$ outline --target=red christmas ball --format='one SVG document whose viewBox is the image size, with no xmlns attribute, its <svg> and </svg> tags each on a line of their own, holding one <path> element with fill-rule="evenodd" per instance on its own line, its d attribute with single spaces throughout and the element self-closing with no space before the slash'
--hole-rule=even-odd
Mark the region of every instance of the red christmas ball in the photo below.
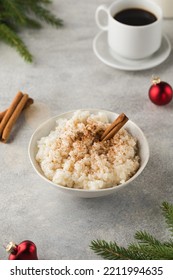
<svg viewBox="0 0 173 280">
<path fill-rule="evenodd" d="M 153 84 L 150 88 L 149 91 L 149 97 L 152 102 L 157 105 L 165 105 L 169 103 L 172 99 L 173 95 L 173 91 L 171 86 L 167 83 L 163 81 L 160 81 L 159 77 L 152 80 Z"/>
<path fill-rule="evenodd" d="M 26 240 L 24 241 L 23 241 L 19 244 L 18 245 L 12 242 L 11 242 L 7 245 L 6 250 L 9 254 L 10 252 L 8 259 L 11 260 L 38 260 L 37 254 L 37 250 L 36 246 L 32 241 Z"/>
</svg>

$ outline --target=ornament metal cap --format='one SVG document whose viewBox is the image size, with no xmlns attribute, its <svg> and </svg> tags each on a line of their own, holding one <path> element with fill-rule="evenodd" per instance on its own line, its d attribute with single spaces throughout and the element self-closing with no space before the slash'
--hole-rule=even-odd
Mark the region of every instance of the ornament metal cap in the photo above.
<svg viewBox="0 0 173 280">
<path fill-rule="evenodd" d="M 17 245 L 13 242 L 12 241 L 10 242 L 9 243 L 6 247 L 6 252 L 10 253 L 14 252 L 14 251 L 17 247 Z"/>
<path fill-rule="evenodd" d="M 152 84 L 156 85 L 157 84 L 161 82 L 160 77 L 154 77 L 153 75 L 152 80 Z"/>
</svg>

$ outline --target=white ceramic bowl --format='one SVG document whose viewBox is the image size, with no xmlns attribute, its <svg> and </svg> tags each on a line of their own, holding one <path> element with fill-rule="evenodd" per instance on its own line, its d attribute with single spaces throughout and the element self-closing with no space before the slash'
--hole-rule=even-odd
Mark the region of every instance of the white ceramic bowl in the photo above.
<svg viewBox="0 0 173 280">
<path fill-rule="evenodd" d="M 46 121 L 37 128 L 33 134 L 30 141 L 28 150 L 31 163 L 33 167 L 39 176 L 50 185 L 52 185 L 63 192 L 71 194 L 75 196 L 89 198 L 98 197 L 108 195 L 113 193 L 117 191 L 126 186 L 131 187 L 127 186 L 134 181 L 141 173 L 145 167 L 148 161 L 149 157 L 149 148 L 148 143 L 144 134 L 140 128 L 133 122 L 129 120 L 124 126 L 133 136 L 137 138 L 139 147 L 140 163 L 140 167 L 136 173 L 129 180 L 124 183 L 120 185 L 109 188 L 97 190 L 87 190 L 70 188 L 58 185 L 46 178 L 38 163 L 35 158 L 37 151 L 37 141 L 42 137 L 46 136 L 55 128 L 57 119 L 62 118 L 70 119 L 75 111 L 70 111 L 51 118 Z M 99 111 L 106 113 L 111 122 L 117 118 L 118 114 L 108 111 L 96 109 L 81 109 L 86 110 L 96 114 Z"/>
</svg>

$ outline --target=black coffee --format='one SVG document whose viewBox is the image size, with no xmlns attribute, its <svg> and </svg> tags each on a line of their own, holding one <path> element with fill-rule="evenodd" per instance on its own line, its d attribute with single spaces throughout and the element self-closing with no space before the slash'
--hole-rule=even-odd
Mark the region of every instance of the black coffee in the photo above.
<svg viewBox="0 0 173 280">
<path fill-rule="evenodd" d="M 155 15 L 148 11 L 142 9 L 136 8 L 130 8 L 121 11 L 116 14 L 115 13 L 114 19 L 118 21 L 127 25 L 136 26 L 141 26 L 150 24 L 156 21 L 157 19 Z"/>
</svg>

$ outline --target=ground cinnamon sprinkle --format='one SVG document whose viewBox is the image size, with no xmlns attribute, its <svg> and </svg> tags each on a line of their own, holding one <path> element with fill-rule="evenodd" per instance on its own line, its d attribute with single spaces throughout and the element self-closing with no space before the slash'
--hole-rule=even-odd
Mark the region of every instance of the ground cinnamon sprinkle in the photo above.
<svg viewBox="0 0 173 280">
<path fill-rule="evenodd" d="M 105 113 L 101 112 L 95 115 L 87 111 L 76 111 L 70 120 L 62 119 L 58 120 L 56 128 L 46 137 L 41 138 L 38 142 L 38 151 L 36 157 L 46 177 L 48 178 L 57 184 L 72 188 L 88 189 L 92 190 L 112 187 L 113 186 L 118 185 L 126 181 L 135 174 L 139 166 L 140 159 L 138 154 L 137 141 L 126 129 L 121 128 L 113 138 L 105 141 L 100 141 L 100 138 L 103 133 L 110 124 L 108 119 Z"/>
</svg>

